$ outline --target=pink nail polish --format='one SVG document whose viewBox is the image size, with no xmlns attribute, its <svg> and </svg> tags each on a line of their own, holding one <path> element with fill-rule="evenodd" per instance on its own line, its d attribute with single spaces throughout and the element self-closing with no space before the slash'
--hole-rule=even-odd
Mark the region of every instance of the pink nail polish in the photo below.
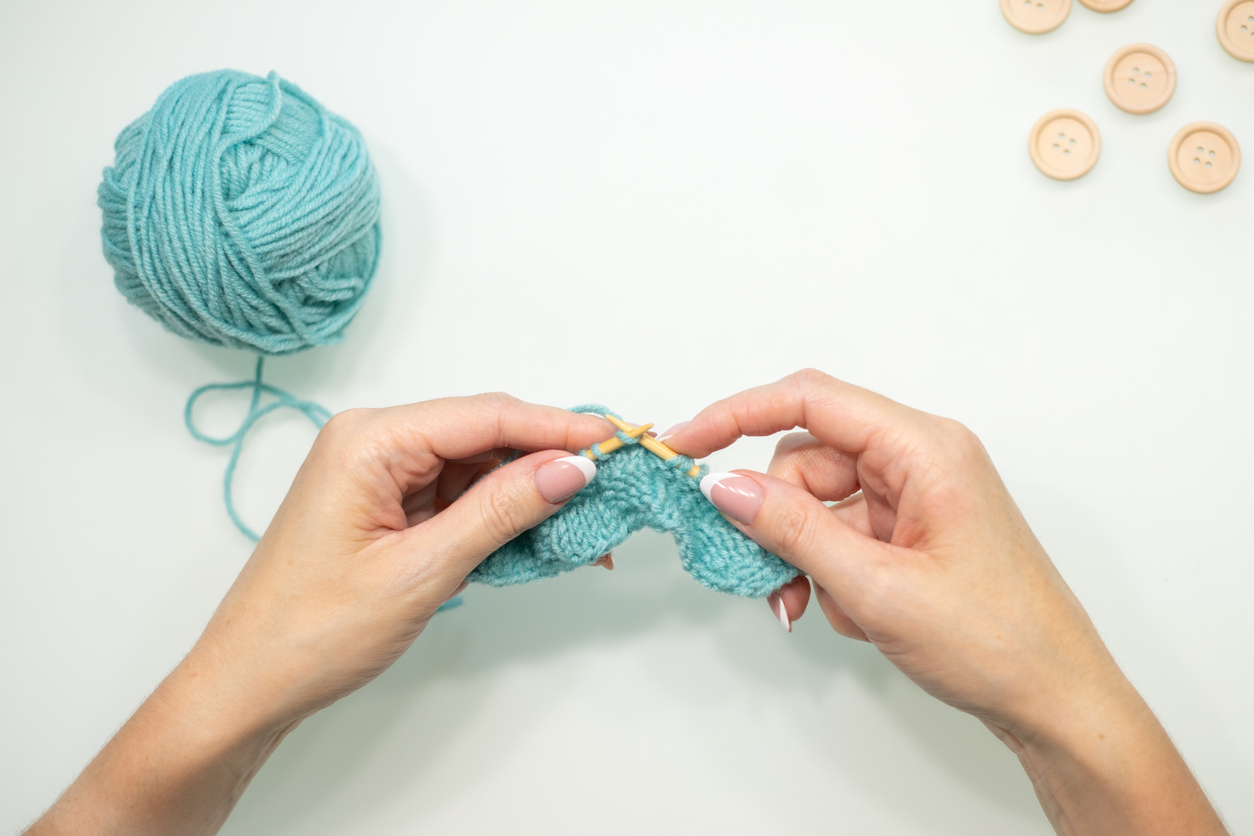
<svg viewBox="0 0 1254 836">
<path fill-rule="evenodd" d="M 535 482 L 537 489 L 547 503 L 558 504 L 570 498 L 588 484 L 596 474 L 596 465 L 584 456 L 567 456 L 547 463 L 539 468 L 535 474 Z"/>
<path fill-rule="evenodd" d="M 754 480 L 738 474 L 728 473 L 710 473 L 701 480 L 700 489 L 718 510 L 744 525 L 751 525 L 763 500 L 762 488 Z"/>
<path fill-rule="evenodd" d="M 683 421 L 658 434 L 658 439 L 663 440 L 677 433 L 689 425 L 692 421 Z"/>
</svg>

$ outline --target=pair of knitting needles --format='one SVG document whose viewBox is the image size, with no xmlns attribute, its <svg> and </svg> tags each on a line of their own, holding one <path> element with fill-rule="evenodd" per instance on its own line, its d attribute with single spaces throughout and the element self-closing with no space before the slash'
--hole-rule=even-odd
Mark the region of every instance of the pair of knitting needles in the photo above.
<svg viewBox="0 0 1254 836">
<path fill-rule="evenodd" d="M 680 455 L 667 446 L 646 433 L 655 425 L 651 424 L 634 427 L 607 413 L 605 418 L 626 435 L 638 439 L 640 444 L 648 450 L 666 461 L 676 458 Z M 619 449 L 627 444 L 616 436 L 593 446 L 585 454 L 589 458 L 595 460 L 596 456 L 590 454 L 593 449 L 601 456 Z M 700 467 L 694 464 L 686 473 L 690 477 L 695 478 L 700 472 Z"/>
</svg>

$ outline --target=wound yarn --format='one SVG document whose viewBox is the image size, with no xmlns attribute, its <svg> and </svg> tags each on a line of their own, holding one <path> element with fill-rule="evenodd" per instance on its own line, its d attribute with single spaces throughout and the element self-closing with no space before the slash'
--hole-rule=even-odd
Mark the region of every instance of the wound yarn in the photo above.
<svg viewBox="0 0 1254 836">
<path fill-rule="evenodd" d="M 359 131 L 272 71 L 265 79 L 231 69 L 184 77 L 163 92 L 151 110 L 124 128 L 115 143 L 116 159 L 98 187 L 104 253 L 120 293 L 180 337 L 277 356 L 337 342 L 363 302 L 377 267 L 381 236 L 379 182 Z"/>
<path fill-rule="evenodd" d="M 471 572 L 469 580 L 499 587 L 547 578 L 590 564 L 625 541 L 633 532 L 646 528 L 673 534 L 683 568 L 703 585 L 726 593 L 755 598 L 764 598 L 800 574 L 799 570 L 769 552 L 731 525 L 700 492 L 699 482 L 709 471 L 702 465 L 696 477 L 686 475 L 694 460 L 681 455 L 666 462 L 638 444 L 638 439 L 621 432 L 616 436 L 628 446 L 600 455 L 595 447 L 583 452 L 596 462 L 597 476 L 554 515 L 498 549 Z M 574 412 L 618 415 L 598 405 L 575 406 Z"/>
<path fill-rule="evenodd" d="M 337 342 L 363 303 L 377 269 L 381 243 L 379 180 L 359 130 L 273 71 L 264 78 L 232 69 L 189 76 L 167 87 L 150 110 L 124 128 L 115 141 L 115 164 L 106 168 L 96 194 L 103 217 L 101 244 L 122 296 L 175 334 L 195 341 L 251 351 L 259 355 L 253 380 L 200 387 L 188 400 L 184 415 L 189 430 L 198 440 L 234 448 L 224 479 L 224 497 L 229 514 L 243 534 L 258 539 L 233 508 L 231 483 L 245 435 L 258 419 L 279 408 L 295 408 L 320 427 L 330 415 L 324 408 L 262 382 L 264 358 Z M 208 391 L 251 390 L 250 410 L 236 433 L 219 439 L 199 432 L 192 417 L 196 401 Z"/>
</svg>

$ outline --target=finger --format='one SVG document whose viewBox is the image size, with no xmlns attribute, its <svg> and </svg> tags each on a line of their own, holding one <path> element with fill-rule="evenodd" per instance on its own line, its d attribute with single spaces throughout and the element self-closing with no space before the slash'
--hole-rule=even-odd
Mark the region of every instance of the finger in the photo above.
<svg viewBox="0 0 1254 836">
<path fill-rule="evenodd" d="M 575 413 L 560 408 L 531 404 L 503 394 L 494 393 L 479 396 L 443 399 L 384 410 L 386 421 L 399 432 L 445 460 L 463 459 L 501 448 L 529 451 L 546 450 L 564 450 L 575 452 L 614 435 L 616 429 L 601 416 Z"/>
<path fill-rule="evenodd" d="M 509 448 L 497 448 L 497 449 L 481 452 L 464 458 L 452 460 L 452 463 L 461 464 L 476 464 L 490 461 L 496 459 L 498 460 L 503 458 L 511 452 Z"/>
<path fill-rule="evenodd" d="M 767 473 L 804 489 L 822 501 L 844 500 L 859 490 L 856 458 L 827 445 L 806 431 L 784 435 L 778 443 Z"/>
<path fill-rule="evenodd" d="M 873 537 L 877 536 L 871 524 L 867 500 L 864 494 L 859 493 L 830 507 L 830 511 L 847 524 L 853 530 L 866 537 Z"/>
<path fill-rule="evenodd" d="M 667 439 L 667 444 L 678 452 L 699 458 L 726 447 L 741 436 L 762 436 L 796 428 L 806 429 L 825 444 L 855 456 L 867 449 L 870 438 L 891 427 L 899 429 L 918 422 L 923 414 L 876 394 L 814 370 L 803 370 L 774 383 L 745 391 L 709 406 Z"/>
<path fill-rule="evenodd" d="M 611 571 L 615 568 L 612 553 L 607 553 L 596 560 L 590 565 L 599 566 Z"/>
<path fill-rule="evenodd" d="M 462 398 L 451 398 L 380 410 L 354 410 L 334 416 L 319 435 L 318 443 L 339 451 L 340 468 L 355 473 L 386 491 L 397 502 L 435 478 L 445 461 L 475 458 L 501 448 L 531 451 L 551 449 L 575 452 L 614 435 L 615 427 L 602 417 L 526 403 L 506 395 L 494 394 Z"/>
<path fill-rule="evenodd" d="M 801 574 L 767 597 L 767 603 L 772 612 L 786 630 L 791 633 L 793 624 L 805 612 L 810 596 L 810 584 L 808 578 Z"/>
<path fill-rule="evenodd" d="M 780 479 L 749 471 L 737 471 L 733 473 L 712 473 L 703 478 L 700 486 L 703 493 L 732 524 L 772 553 L 809 575 L 819 584 L 840 597 L 849 596 L 854 600 L 865 585 L 873 581 L 877 569 L 890 558 L 893 547 L 855 531 L 809 492 Z"/>
<path fill-rule="evenodd" d="M 499 459 L 494 457 L 481 462 L 472 464 L 455 463 L 450 462 L 445 465 L 437 481 L 438 486 L 436 496 L 448 504 L 455 502 L 471 485 L 499 465 Z"/>
<path fill-rule="evenodd" d="M 417 558 L 422 571 L 432 573 L 447 587 L 462 579 L 489 554 L 553 514 L 596 475 L 596 467 L 589 459 L 559 451 L 546 451 L 525 456 L 486 475 L 447 508 L 424 523 L 405 532 L 407 555 Z"/>
</svg>

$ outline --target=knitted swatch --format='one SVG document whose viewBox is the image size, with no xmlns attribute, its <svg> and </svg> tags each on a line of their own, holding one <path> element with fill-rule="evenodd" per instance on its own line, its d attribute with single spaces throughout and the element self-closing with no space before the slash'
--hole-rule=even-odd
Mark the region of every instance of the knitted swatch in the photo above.
<svg viewBox="0 0 1254 836">
<path fill-rule="evenodd" d="M 700 491 L 699 480 L 709 471 L 704 465 L 696 478 L 685 473 L 694 463 L 684 455 L 667 462 L 635 443 L 636 439 L 620 434 L 630 445 L 597 459 L 597 477 L 554 515 L 490 555 L 469 576 L 469 580 L 495 586 L 525 583 L 587 566 L 625 541 L 631 534 L 645 528 L 674 534 L 683 568 L 703 585 L 719 591 L 749 597 L 764 598 L 801 573 L 795 568 L 765 550 L 728 523 Z M 601 406 L 587 405 L 571 410 L 580 413 L 613 414 Z"/>
</svg>

